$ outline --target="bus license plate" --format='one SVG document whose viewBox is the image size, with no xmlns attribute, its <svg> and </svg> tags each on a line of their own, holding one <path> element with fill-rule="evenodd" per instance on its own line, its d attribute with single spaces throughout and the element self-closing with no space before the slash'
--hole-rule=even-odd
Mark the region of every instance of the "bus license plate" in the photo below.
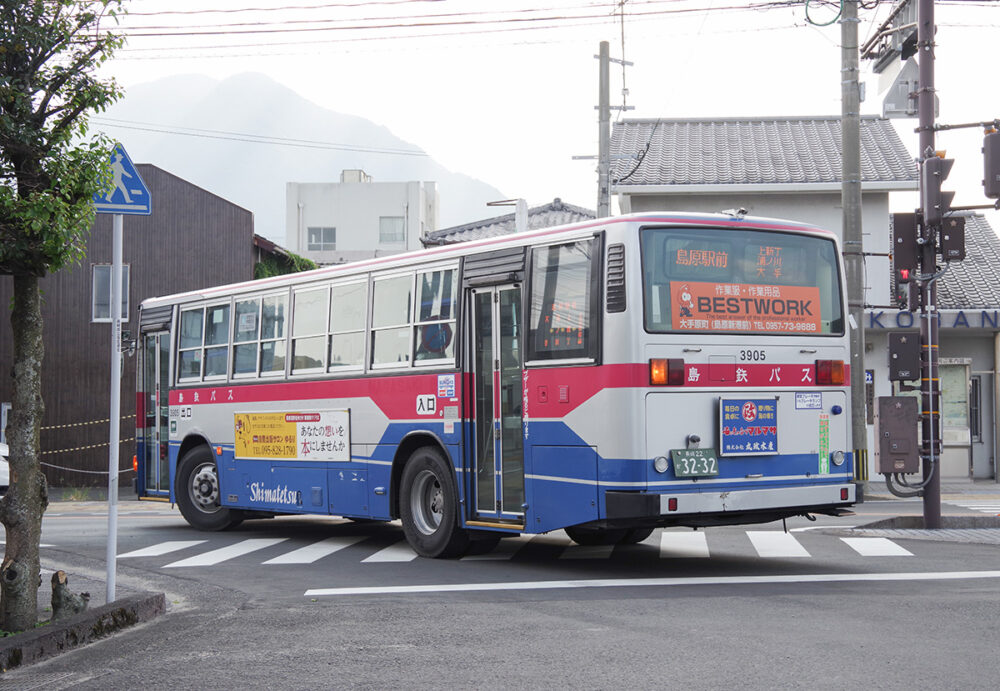
<svg viewBox="0 0 1000 691">
<path fill-rule="evenodd" d="M 674 467 L 674 476 L 679 477 L 709 477 L 718 475 L 718 461 L 715 449 L 675 449 L 670 452 Z"/>
</svg>

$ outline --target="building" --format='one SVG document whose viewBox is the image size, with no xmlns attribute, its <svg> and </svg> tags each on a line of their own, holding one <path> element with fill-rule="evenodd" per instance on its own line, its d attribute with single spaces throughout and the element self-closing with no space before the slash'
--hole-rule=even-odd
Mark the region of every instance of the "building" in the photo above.
<svg viewBox="0 0 1000 691">
<path fill-rule="evenodd" d="M 824 117 L 625 120 L 615 124 L 612 134 L 612 193 L 617 195 L 622 212 L 657 210 L 719 211 L 744 208 L 751 215 L 795 219 L 842 233 L 840 117 Z M 994 431 L 1000 393 L 996 377 L 1000 361 L 1000 240 L 981 216 L 967 218 L 967 260 L 953 263 L 939 282 L 939 308 L 941 312 L 940 374 L 942 385 L 943 476 L 950 477 L 997 478 L 996 463 L 1000 450 Z M 874 446 L 873 397 L 891 395 L 900 388 L 888 381 L 888 331 L 917 331 L 919 315 L 897 309 L 893 299 L 888 253 L 891 243 L 889 196 L 894 191 L 917 191 L 919 183 L 918 169 L 889 120 L 871 116 L 861 117 L 862 220 L 865 267 L 867 395 L 870 451 Z M 874 453 L 869 453 L 868 477 L 876 478 Z"/>
<path fill-rule="evenodd" d="M 421 240 L 425 233 L 435 230 L 437 226 L 438 192 L 434 182 L 375 182 L 362 170 L 344 170 L 339 183 L 286 183 L 286 245 L 289 250 L 322 265 L 326 265 L 398 253 L 421 248 Z"/>
<path fill-rule="evenodd" d="M 42 278 L 45 358 L 42 379 L 42 391 L 45 408 L 41 434 L 41 462 L 52 486 L 107 486 L 110 391 L 110 279 L 112 215 L 98 215 L 87 240 L 85 257 L 78 264 Z M 267 248 L 255 246 L 252 213 L 153 165 L 140 164 L 136 167 L 151 194 L 152 215 L 124 217 L 123 261 L 127 271 L 125 341 L 137 339 L 137 307 L 145 298 L 251 279 L 256 256 Z M 135 362 L 132 349 L 125 355 L 122 373 L 120 457 L 124 483 L 130 482 L 135 420 Z M 13 353 L 10 328 L 0 328 L 0 367 L 8 372 Z M 11 304 L 13 280 L 6 276 L 0 277 L 0 303 Z M 0 401 L 11 401 L 11 379 L 3 376 L 0 380 Z"/>
<path fill-rule="evenodd" d="M 510 234 L 515 232 L 556 226 L 594 219 L 596 215 L 594 211 L 565 203 L 559 198 L 555 198 L 551 203 L 529 208 L 525 207 L 520 211 L 428 233 L 425 237 L 423 243 L 427 247 L 488 238 Z M 518 218 L 519 214 L 523 214 L 520 229 Z M 520 204 L 524 200 L 515 200 Z"/>
</svg>

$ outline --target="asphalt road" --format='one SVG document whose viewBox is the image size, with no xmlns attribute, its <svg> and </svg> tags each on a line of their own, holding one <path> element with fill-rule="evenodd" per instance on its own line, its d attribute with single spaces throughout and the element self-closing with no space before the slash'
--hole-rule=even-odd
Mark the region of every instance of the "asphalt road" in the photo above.
<svg viewBox="0 0 1000 691">
<path fill-rule="evenodd" d="M 877 688 L 996 688 L 1000 614 L 1000 546 L 902 539 L 855 542 L 829 529 L 921 510 L 917 502 L 875 502 L 863 505 L 854 519 L 789 520 L 786 535 L 780 523 L 696 531 L 658 531 L 644 544 L 607 550 L 576 547 L 561 533 L 503 542 L 495 554 L 453 561 L 413 558 L 397 525 L 310 518 L 285 518 L 247 523 L 240 530 L 218 534 L 193 532 L 168 505 L 122 503 L 119 527 L 119 594 L 141 589 L 167 592 L 169 614 L 135 629 L 0 679 L 0 688 L 92 689 L 173 688 L 651 688 L 842 688 L 853 685 Z M 53 504 L 43 524 L 43 566 L 68 570 L 79 585 L 102 591 L 106 521 L 101 504 Z"/>
</svg>

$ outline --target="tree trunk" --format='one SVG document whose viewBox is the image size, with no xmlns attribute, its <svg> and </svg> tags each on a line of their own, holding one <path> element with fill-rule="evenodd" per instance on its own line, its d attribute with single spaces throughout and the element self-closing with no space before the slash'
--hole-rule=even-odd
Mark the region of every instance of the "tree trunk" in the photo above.
<svg viewBox="0 0 1000 691">
<path fill-rule="evenodd" d="M 7 494 L 0 502 L 0 520 L 6 529 L 6 550 L 0 573 L 0 629 L 14 632 L 32 628 L 36 625 L 40 580 L 39 548 L 42 516 L 48 504 L 47 485 L 39 463 L 40 427 L 44 409 L 41 393 L 41 376 L 43 356 L 41 301 L 38 276 L 15 274 L 11 318 L 13 342 L 13 398 L 6 433 L 10 450 L 10 486 Z"/>
</svg>

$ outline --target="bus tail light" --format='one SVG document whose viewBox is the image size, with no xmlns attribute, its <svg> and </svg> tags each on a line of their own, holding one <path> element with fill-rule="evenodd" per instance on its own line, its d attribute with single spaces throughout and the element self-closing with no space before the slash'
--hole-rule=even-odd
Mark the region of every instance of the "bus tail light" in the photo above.
<svg viewBox="0 0 1000 691">
<path fill-rule="evenodd" d="M 845 382 L 845 371 L 844 362 L 840 360 L 818 360 L 815 362 L 816 370 L 817 384 L 822 385 L 843 385 Z"/>
<path fill-rule="evenodd" d="M 841 488 L 840 494 L 842 502 L 843 501 L 847 501 L 849 498 L 849 493 L 848 488 Z"/>
<path fill-rule="evenodd" d="M 669 497 L 668 500 L 668 511 L 672 512 L 677 510 L 678 506 L 678 502 L 676 497 Z"/>
<path fill-rule="evenodd" d="M 138 468 L 137 455 L 133 455 L 132 464 L 133 473 L 134 472 L 138 473 Z"/>
<path fill-rule="evenodd" d="M 684 381 L 684 360 L 680 358 L 673 358 L 669 359 L 652 359 L 649 361 L 650 373 L 650 385 L 662 386 L 666 385 L 673 386 L 683 385 Z"/>
</svg>

